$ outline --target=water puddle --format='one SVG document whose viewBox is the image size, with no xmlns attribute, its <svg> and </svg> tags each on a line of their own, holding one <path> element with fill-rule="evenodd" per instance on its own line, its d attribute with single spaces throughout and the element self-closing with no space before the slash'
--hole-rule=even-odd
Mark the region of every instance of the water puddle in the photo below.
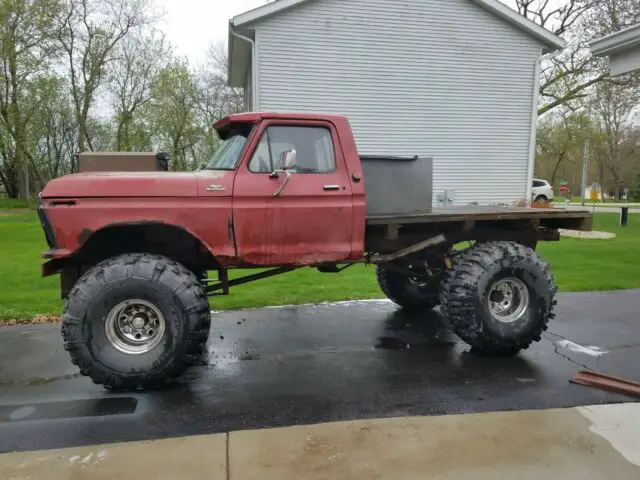
<svg viewBox="0 0 640 480">
<path fill-rule="evenodd" d="M 410 349 L 410 344 L 399 339 L 394 337 L 380 337 L 377 344 L 375 346 L 376 349 L 399 350 Z"/>
<path fill-rule="evenodd" d="M 137 405 L 137 399 L 129 397 L 119 397 L 115 398 L 109 398 L 62 401 L 26 404 L 0 405 L 0 424 L 24 421 L 62 419 L 67 418 L 94 417 L 114 415 L 131 414 L 135 412 Z"/>
</svg>

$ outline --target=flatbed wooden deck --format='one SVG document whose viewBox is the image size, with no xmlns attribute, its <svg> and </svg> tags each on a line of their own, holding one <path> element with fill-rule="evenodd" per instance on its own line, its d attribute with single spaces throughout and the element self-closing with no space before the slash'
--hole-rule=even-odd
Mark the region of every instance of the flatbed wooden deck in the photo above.
<svg viewBox="0 0 640 480">
<path fill-rule="evenodd" d="M 539 220 L 541 226 L 552 228 L 563 228 L 585 231 L 592 230 L 592 214 L 588 210 L 580 211 L 557 208 L 498 207 L 452 207 L 435 209 L 430 212 L 418 214 L 367 216 L 367 225 L 391 225 L 414 224 L 477 221 L 537 220 Z"/>
</svg>

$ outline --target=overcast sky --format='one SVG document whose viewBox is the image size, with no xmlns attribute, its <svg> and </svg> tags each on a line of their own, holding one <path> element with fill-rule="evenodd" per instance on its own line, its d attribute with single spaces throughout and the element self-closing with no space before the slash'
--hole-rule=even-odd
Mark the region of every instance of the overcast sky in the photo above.
<svg viewBox="0 0 640 480">
<path fill-rule="evenodd" d="M 203 61 L 209 44 L 214 41 L 226 41 L 228 32 L 228 25 L 229 19 L 236 15 L 265 4 L 266 0 L 156 0 L 157 5 L 165 11 L 165 15 L 160 25 L 180 55 L 186 55 L 193 63 L 199 63 Z M 504 3 L 513 5 L 513 0 L 500 0 Z M 556 3 L 560 0 L 551 0 L 550 5 Z"/>
<path fill-rule="evenodd" d="M 213 41 L 226 41 L 228 30 L 228 20 L 238 14 L 264 4 L 265 0 L 156 0 L 157 5 L 164 9 L 165 15 L 160 25 L 179 54 L 187 56 L 191 61 L 198 63 L 203 61 L 208 45 Z"/>
</svg>

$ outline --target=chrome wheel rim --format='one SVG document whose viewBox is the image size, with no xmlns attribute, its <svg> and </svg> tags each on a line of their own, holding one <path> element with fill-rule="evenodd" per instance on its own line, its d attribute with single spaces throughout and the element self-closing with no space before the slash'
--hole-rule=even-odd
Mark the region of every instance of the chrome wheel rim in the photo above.
<svg viewBox="0 0 640 480">
<path fill-rule="evenodd" d="M 416 277 L 408 277 L 408 282 L 409 280 L 410 285 L 420 288 L 427 286 L 427 281 L 426 283 L 423 279 Z"/>
<path fill-rule="evenodd" d="M 417 275 L 408 275 L 407 278 L 409 285 L 414 287 L 421 288 L 427 287 L 429 283 L 424 277 L 425 276 Z M 409 271 L 421 270 L 420 266 L 410 265 L 409 267 Z"/>
<path fill-rule="evenodd" d="M 493 317 L 498 321 L 504 323 L 511 323 L 520 319 L 525 313 L 529 305 L 530 299 L 529 290 L 522 280 L 514 277 L 508 277 L 497 281 L 491 287 L 488 299 L 489 309 Z"/>
<path fill-rule="evenodd" d="M 105 334 L 110 344 L 119 351 L 126 354 L 137 355 L 146 353 L 154 349 L 162 340 L 164 336 L 166 325 L 164 316 L 158 307 L 152 303 L 141 299 L 131 299 L 119 303 L 110 310 L 105 320 Z"/>
</svg>

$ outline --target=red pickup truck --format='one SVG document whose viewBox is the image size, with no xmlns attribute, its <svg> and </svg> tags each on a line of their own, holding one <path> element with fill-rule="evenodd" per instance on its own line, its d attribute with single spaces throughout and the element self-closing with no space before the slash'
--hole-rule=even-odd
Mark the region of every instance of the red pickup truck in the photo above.
<svg viewBox="0 0 640 480">
<path fill-rule="evenodd" d="M 350 125 L 344 116 L 276 113 L 244 113 L 227 117 L 214 125 L 223 143 L 216 154 L 201 171 L 186 173 L 162 172 L 96 172 L 67 175 L 49 182 L 40 195 L 39 215 L 49 249 L 43 255 L 42 276 L 60 274 L 62 298 L 66 299 L 62 330 L 66 349 L 81 372 L 109 389 L 141 389 L 158 386 L 177 376 L 199 355 L 208 338 L 211 319 L 208 296 L 229 293 L 230 287 L 311 266 L 324 273 L 336 273 L 356 263 L 375 264 L 380 290 L 401 307 L 426 311 L 439 305 L 454 331 L 477 351 L 494 355 L 514 355 L 539 339 L 553 313 L 555 288 L 549 266 L 534 252 L 538 241 L 559 239 L 558 228 L 590 230 L 591 214 L 550 208 L 493 207 L 432 208 L 430 159 L 360 157 Z M 260 272 L 230 280 L 228 270 L 235 268 L 259 268 Z"/>
</svg>

